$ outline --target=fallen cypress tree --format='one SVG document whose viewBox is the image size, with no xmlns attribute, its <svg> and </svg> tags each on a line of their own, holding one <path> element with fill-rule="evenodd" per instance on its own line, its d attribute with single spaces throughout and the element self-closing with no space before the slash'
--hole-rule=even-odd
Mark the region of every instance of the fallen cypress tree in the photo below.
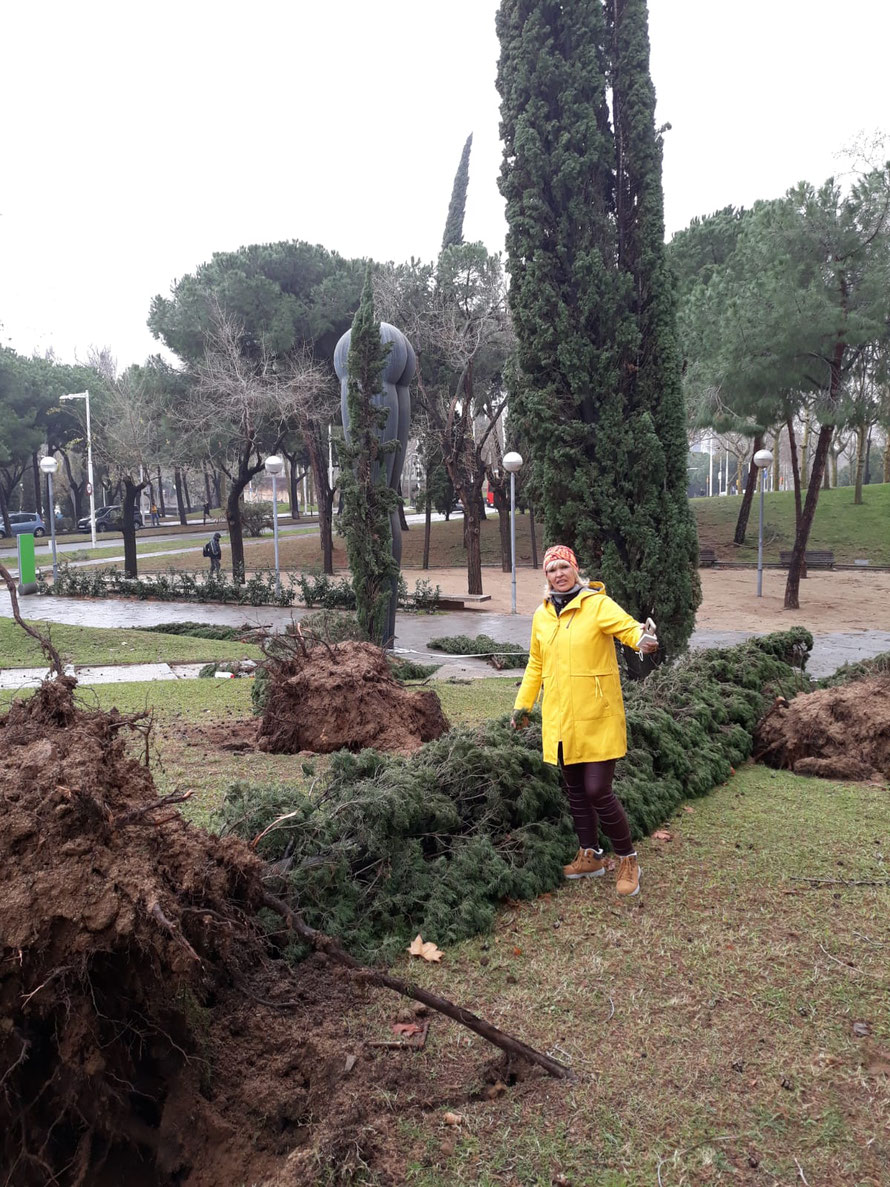
<svg viewBox="0 0 890 1187">
<path fill-rule="evenodd" d="M 541 760 L 539 717 L 525 730 L 512 732 L 507 718 L 453 730 L 404 759 L 370 751 L 335 754 L 328 770 L 309 787 L 236 784 L 228 791 L 221 813 L 221 827 L 255 843 L 258 852 L 277 867 L 308 923 L 340 938 L 351 951 L 373 958 L 393 957 L 418 931 L 441 946 L 489 929 L 501 900 L 530 898 L 560 884 L 562 863 L 576 846 L 557 772 Z M 630 748 L 615 780 L 636 838 L 665 822 L 683 800 L 706 795 L 751 754 L 755 725 L 776 695 L 792 696 L 811 685 L 802 671 L 813 643 L 810 633 L 798 628 L 725 649 L 697 652 L 625 690 Z"/>
</svg>

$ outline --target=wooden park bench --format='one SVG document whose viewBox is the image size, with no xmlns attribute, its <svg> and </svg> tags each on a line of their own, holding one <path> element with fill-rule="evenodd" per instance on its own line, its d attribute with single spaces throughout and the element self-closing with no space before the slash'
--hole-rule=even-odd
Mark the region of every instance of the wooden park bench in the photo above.
<svg viewBox="0 0 890 1187">
<path fill-rule="evenodd" d="M 699 567 L 714 567 L 717 562 L 717 558 L 715 550 L 710 547 L 700 547 L 699 552 Z"/>
<path fill-rule="evenodd" d="M 808 568 L 833 570 L 835 562 L 833 551 L 828 550 L 805 551 L 804 573 Z M 782 550 L 780 554 L 780 563 L 782 568 L 790 568 L 793 552 Z"/>
<path fill-rule="evenodd" d="M 440 595 L 437 602 L 436 608 L 446 610 L 461 610 L 465 609 L 468 603 L 472 606 L 491 600 L 491 595 L 479 594 L 465 594 L 456 596 L 446 595 Z"/>
</svg>

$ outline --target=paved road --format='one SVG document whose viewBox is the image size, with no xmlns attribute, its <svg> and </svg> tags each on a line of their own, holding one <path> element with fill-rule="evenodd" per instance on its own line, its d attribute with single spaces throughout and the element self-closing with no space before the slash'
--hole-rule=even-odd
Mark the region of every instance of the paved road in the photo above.
<svg viewBox="0 0 890 1187">
<path fill-rule="evenodd" d="M 144 602 L 124 599 L 78 599 L 32 596 L 21 599 L 23 614 L 28 619 L 87 626 L 124 627 L 150 626 L 166 622 L 198 621 L 218 624 L 264 626 L 279 630 L 310 612 L 302 608 L 249 607 L 179 603 Z M 396 651 L 421 661 L 444 664 L 437 674 L 438 679 L 492 676 L 494 671 L 482 661 L 453 659 L 428 649 L 428 643 L 435 636 L 484 633 L 499 641 L 527 644 L 530 634 L 531 616 L 503 615 L 477 610 L 432 614 L 400 614 L 397 619 Z M 867 630 L 834 632 L 817 636 L 808 669 L 816 677 L 830 674 L 843 663 L 857 661 L 890 650 L 890 632 Z M 696 631 L 690 640 L 693 648 L 731 646 L 759 632 L 738 631 Z M 8 592 L 0 591 L 0 617 L 12 617 Z"/>
</svg>

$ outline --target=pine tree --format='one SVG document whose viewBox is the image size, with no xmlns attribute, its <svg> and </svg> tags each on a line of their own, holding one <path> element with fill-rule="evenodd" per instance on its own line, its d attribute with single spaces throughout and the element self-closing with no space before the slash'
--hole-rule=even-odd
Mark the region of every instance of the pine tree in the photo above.
<svg viewBox="0 0 890 1187">
<path fill-rule="evenodd" d="M 469 176 L 469 162 L 473 136 L 471 132 L 465 143 L 455 177 L 446 222 L 441 251 L 451 246 L 461 245 L 464 241 L 463 234 L 463 225 Z"/>
<path fill-rule="evenodd" d="M 349 417 L 349 442 L 341 444 L 340 451 L 344 463 L 341 477 L 344 505 L 341 521 L 355 593 L 357 618 L 362 629 L 370 640 L 385 646 L 384 634 L 393 585 L 399 570 L 392 554 L 390 512 L 396 505 L 397 495 L 386 484 L 385 456 L 398 442 L 382 445 L 378 433 L 385 423 L 387 409 L 374 404 L 374 397 L 381 391 L 381 379 L 388 348 L 381 345 L 379 320 L 375 317 L 371 265 L 367 270 L 359 308 L 352 325 L 348 358 L 347 404 Z"/>
<path fill-rule="evenodd" d="M 664 256 L 660 142 L 654 126 L 654 93 L 649 75 L 646 6 L 643 0 L 609 0 L 608 10 L 599 2 L 557 6 L 548 0 L 503 0 L 498 16 L 501 56 L 498 73 L 504 147 L 501 189 L 507 201 L 507 253 L 522 380 L 512 410 L 534 449 L 534 475 L 549 542 L 571 543 L 588 569 L 604 580 L 610 593 L 638 618 L 655 617 L 668 651 L 679 651 L 690 635 L 699 598 L 694 525 L 685 498 L 687 450 L 671 277 Z"/>
</svg>

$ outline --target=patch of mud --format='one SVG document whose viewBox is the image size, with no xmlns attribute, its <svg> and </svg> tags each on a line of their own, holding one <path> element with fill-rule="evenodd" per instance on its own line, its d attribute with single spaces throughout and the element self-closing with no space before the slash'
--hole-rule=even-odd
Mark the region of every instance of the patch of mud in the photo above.
<svg viewBox="0 0 890 1187">
<path fill-rule="evenodd" d="M 405 753 L 441 736 L 449 727 L 436 693 L 430 690 L 409 691 L 395 681 L 383 652 L 370 643 L 345 642 L 328 646 L 314 646 L 304 654 L 297 650 L 285 659 L 269 661 L 269 691 L 258 733 L 258 748 L 274 753 L 296 754 L 302 751 L 329 753 L 343 748 L 354 752 L 367 748 Z"/>
<path fill-rule="evenodd" d="M 73 679 L 49 683 L 0 718 L 0 1171 L 3 1185 L 75 1187 L 209 1187 L 245 1183 L 299 1187 L 324 1181 L 350 1182 L 353 1173 L 382 1155 L 380 1182 L 401 1182 L 384 1168 L 394 1100 L 417 1110 L 443 1098 L 421 1083 L 404 1055 L 397 1065 L 361 1051 L 360 1035 L 352 1038 L 348 1018 L 370 990 L 319 953 L 293 969 L 276 955 L 288 935 L 267 934 L 257 921 L 264 869 L 242 841 L 218 838 L 186 823 L 175 806 L 159 801 L 149 771 L 130 751 L 144 752 L 140 719 L 78 709 L 72 699 Z M 458 1082 L 450 1082 L 449 1096 L 460 1095 Z M 471 1060 L 461 1070 L 473 1080 Z"/>
<path fill-rule="evenodd" d="M 755 759 L 768 765 L 806 775 L 854 781 L 890 780 L 890 677 L 883 676 L 852 681 L 839 686 L 799 695 L 789 703 L 780 698 L 760 723 L 755 740 Z"/>
</svg>

